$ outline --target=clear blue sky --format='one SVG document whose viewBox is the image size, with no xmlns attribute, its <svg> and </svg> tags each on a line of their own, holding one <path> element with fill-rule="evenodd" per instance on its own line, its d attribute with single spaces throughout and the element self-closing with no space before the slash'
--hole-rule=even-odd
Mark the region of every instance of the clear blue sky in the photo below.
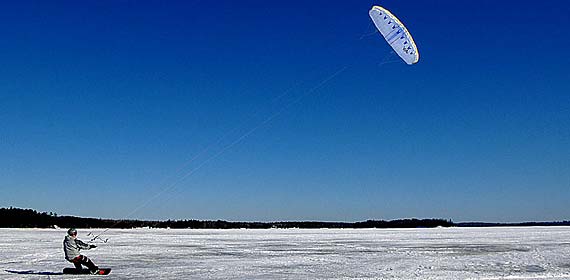
<svg viewBox="0 0 570 280">
<path fill-rule="evenodd" d="M 539 1 L 277 1 L 20 1 L 3 4 L 0 14 L 0 204 L 80 216 L 122 218 L 133 212 L 132 218 L 154 219 L 309 220 L 350 221 L 354 220 L 440 217 L 461 221 L 570 220 L 570 57 L 570 3 L 565 0 Z M 420 52 L 420 62 L 412 67 L 395 60 L 387 44 L 374 31 L 367 13 L 373 4 L 380 4 L 401 18 L 415 38 Z"/>
</svg>

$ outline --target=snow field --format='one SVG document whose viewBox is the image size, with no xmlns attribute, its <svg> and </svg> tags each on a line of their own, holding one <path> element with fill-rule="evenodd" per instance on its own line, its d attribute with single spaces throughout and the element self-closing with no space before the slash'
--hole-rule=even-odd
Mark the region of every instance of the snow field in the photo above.
<svg viewBox="0 0 570 280">
<path fill-rule="evenodd" d="M 570 279 L 570 227 L 497 227 L 493 228 L 380 229 L 315 229 L 219 230 L 111 229 L 102 237 L 109 238 L 108 243 L 95 243 L 100 247 L 83 252 L 98 265 L 114 269 L 106 279 L 465 279 Z M 84 279 L 88 276 L 57 275 L 63 268 L 73 266 L 63 258 L 62 242 L 66 233 L 66 229 L 0 229 L 0 279 Z M 102 230 L 78 229 L 80 240 L 89 241 L 88 232 L 99 234 Z"/>
</svg>

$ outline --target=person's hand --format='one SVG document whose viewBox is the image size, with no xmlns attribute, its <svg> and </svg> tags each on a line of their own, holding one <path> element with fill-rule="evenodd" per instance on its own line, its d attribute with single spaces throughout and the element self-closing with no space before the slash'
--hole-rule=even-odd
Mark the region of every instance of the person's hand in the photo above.
<svg viewBox="0 0 570 280">
<path fill-rule="evenodd" d="M 95 245 L 89 245 L 89 247 L 90 249 L 98 247 Z"/>
</svg>

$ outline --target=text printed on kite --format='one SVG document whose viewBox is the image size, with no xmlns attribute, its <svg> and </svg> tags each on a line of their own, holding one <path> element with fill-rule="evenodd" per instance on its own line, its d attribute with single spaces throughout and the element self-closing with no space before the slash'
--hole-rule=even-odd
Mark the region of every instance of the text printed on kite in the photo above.
<svg viewBox="0 0 570 280">
<path fill-rule="evenodd" d="M 419 60 L 419 53 L 415 42 L 407 29 L 399 19 L 390 12 L 384 8 L 379 6 L 373 6 L 369 13 L 370 16 L 374 24 L 386 41 L 392 48 L 397 55 L 405 62 L 410 65 L 417 63 Z"/>
</svg>

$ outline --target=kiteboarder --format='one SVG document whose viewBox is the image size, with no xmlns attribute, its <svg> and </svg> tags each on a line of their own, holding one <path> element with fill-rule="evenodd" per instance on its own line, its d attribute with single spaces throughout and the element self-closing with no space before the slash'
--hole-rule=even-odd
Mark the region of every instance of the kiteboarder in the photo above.
<svg viewBox="0 0 570 280">
<path fill-rule="evenodd" d="M 77 238 L 77 231 L 75 228 L 71 228 L 67 231 L 68 235 L 64 237 L 63 246 L 66 260 L 74 264 L 75 268 L 78 270 L 82 270 L 82 265 L 86 265 L 92 274 L 99 274 L 99 268 L 87 257 L 81 254 L 80 255 L 80 250 L 87 250 L 98 247 L 95 245 L 85 243 Z"/>
</svg>

